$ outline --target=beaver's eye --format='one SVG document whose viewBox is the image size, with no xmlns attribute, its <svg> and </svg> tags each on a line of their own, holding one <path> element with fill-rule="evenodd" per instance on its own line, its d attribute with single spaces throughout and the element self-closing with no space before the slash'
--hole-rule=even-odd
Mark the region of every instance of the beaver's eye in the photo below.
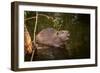
<svg viewBox="0 0 100 73">
<path fill-rule="evenodd" d="M 62 33 L 64 33 L 63 31 Z"/>
<path fill-rule="evenodd" d="M 57 32 L 56 34 L 58 35 L 60 33 Z"/>
</svg>

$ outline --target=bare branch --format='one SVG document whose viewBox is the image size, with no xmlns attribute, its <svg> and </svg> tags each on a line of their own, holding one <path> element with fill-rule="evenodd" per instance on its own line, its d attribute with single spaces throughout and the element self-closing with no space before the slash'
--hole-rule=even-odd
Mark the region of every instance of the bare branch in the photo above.
<svg viewBox="0 0 100 73">
<path fill-rule="evenodd" d="M 33 17 L 31 17 L 24 19 L 25 21 L 36 18 L 35 16 Z"/>
<path fill-rule="evenodd" d="M 34 46 L 36 43 L 36 32 L 37 26 L 38 16 L 38 12 L 36 12 L 36 18 L 34 30 L 34 35 L 33 40 Z M 35 50 L 34 48 L 33 50 L 31 60 L 32 62 L 34 54 Z"/>
<path fill-rule="evenodd" d="M 49 19 L 54 19 L 52 18 L 54 17 L 43 14 L 38 14 L 38 16 L 43 16 Z M 31 17 L 23 19 L 25 20 L 25 21 L 36 18 L 36 16 Z"/>
</svg>

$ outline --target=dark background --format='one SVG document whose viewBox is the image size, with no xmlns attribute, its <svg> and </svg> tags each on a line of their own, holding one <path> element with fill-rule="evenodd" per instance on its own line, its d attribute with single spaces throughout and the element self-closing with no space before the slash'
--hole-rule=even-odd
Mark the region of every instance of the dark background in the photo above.
<svg viewBox="0 0 100 73">
<path fill-rule="evenodd" d="M 54 12 L 56 13 L 52 12 L 38 12 L 38 14 L 41 14 L 45 16 L 38 16 L 38 21 L 37 25 L 38 23 L 36 34 L 42 30 L 43 29 L 49 27 L 51 27 L 57 30 L 68 30 L 70 34 L 69 41 L 67 41 L 65 47 L 64 45 L 63 53 L 60 52 L 60 54 L 57 49 L 53 50 L 55 49 L 52 50 L 56 52 L 54 52 L 57 57 L 53 58 L 52 60 L 63 59 L 75 59 L 90 58 L 90 14 L 69 13 L 60 13 Z M 27 20 L 24 21 L 27 28 L 31 36 L 32 41 L 33 39 L 33 35 L 35 22 L 35 18 Z M 26 19 L 31 17 L 35 17 L 36 16 L 36 12 L 30 11 L 25 11 L 24 14 L 24 18 Z M 35 54 L 34 60 L 50 60 L 52 59 L 49 59 L 49 56 L 48 56 L 43 59 L 38 59 L 44 56 L 39 56 L 39 57 L 37 56 L 40 51 L 36 51 Z M 25 59 L 25 61 L 28 61 L 30 57 L 31 56 L 27 56 L 26 54 Z M 43 52 L 47 51 L 45 52 L 50 53 L 50 51 L 46 50 L 42 50 Z"/>
</svg>

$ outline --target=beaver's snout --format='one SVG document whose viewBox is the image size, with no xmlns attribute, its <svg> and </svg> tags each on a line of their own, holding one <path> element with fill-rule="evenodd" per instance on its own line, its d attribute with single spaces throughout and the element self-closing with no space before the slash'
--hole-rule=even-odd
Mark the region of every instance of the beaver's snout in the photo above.
<svg viewBox="0 0 100 73">
<path fill-rule="evenodd" d="M 59 38 L 63 41 L 64 41 L 68 40 L 70 35 L 69 31 L 63 30 L 57 32 L 59 33 L 57 34 Z"/>
</svg>

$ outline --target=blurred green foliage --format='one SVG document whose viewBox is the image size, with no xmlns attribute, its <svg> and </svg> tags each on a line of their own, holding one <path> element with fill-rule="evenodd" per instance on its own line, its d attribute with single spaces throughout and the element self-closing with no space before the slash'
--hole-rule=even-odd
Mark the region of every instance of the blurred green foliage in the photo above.
<svg viewBox="0 0 100 73">
<path fill-rule="evenodd" d="M 70 33 L 69 41 L 67 42 L 66 43 L 66 47 L 64 47 L 68 50 L 69 56 L 70 59 L 85 58 L 89 58 L 90 56 L 90 15 L 88 14 L 80 14 L 70 13 L 66 13 L 50 12 L 39 12 L 37 13 L 41 15 L 38 15 L 38 19 L 37 28 L 36 34 L 38 34 L 38 32 L 39 32 L 43 29 L 49 27 L 51 27 L 57 30 L 68 30 Z M 35 20 L 36 12 L 30 11 L 25 11 L 24 14 L 24 19 L 28 19 L 29 18 L 34 17 L 34 18 L 27 20 L 24 21 L 26 26 L 27 26 L 28 29 L 32 39 L 33 41 L 33 35 L 35 23 Z"/>
</svg>

